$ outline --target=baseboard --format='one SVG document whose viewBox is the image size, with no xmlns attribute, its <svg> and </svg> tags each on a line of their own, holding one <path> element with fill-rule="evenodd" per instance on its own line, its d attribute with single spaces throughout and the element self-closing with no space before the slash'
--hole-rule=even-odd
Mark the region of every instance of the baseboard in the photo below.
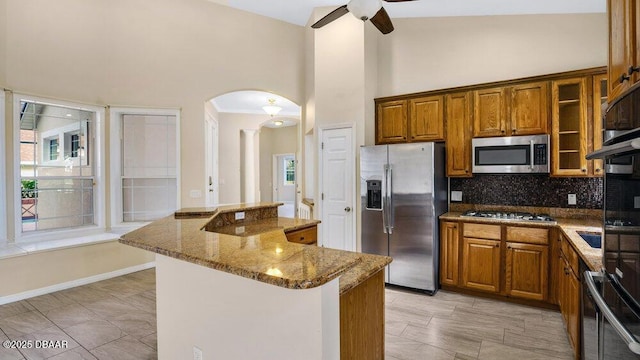
<svg viewBox="0 0 640 360">
<path fill-rule="evenodd" d="M 0 305 L 2 305 L 30 298 L 46 294 L 71 288 L 88 284 L 140 271 L 155 267 L 155 261 L 143 264 L 117 270 L 71 281 L 32 290 L 6 296 L 0 297 Z"/>
</svg>

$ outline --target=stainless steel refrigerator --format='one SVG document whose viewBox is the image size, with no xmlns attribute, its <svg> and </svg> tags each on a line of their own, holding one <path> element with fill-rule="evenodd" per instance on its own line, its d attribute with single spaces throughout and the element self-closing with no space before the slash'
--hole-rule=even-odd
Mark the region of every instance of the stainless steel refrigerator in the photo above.
<svg viewBox="0 0 640 360">
<path fill-rule="evenodd" d="M 360 155 L 361 203 L 361 228 L 362 252 L 390 256 L 394 259 L 388 267 L 385 275 L 387 283 L 436 293 L 438 287 L 439 245 L 438 216 L 447 211 L 447 179 L 445 175 L 445 152 L 443 143 L 416 143 L 406 144 L 367 146 L 361 147 Z"/>
</svg>

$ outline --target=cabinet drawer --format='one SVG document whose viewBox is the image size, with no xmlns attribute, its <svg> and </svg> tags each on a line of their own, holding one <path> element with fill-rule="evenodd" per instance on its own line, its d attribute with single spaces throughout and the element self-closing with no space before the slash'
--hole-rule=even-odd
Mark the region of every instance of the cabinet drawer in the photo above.
<svg viewBox="0 0 640 360">
<path fill-rule="evenodd" d="M 548 245 L 548 237 L 549 229 L 543 228 L 512 227 L 507 227 L 506 240 L 508 241 L 533 244 Z"/>
<path fill-rule="evenodd" d="M 490 225 L 470 223 L 463 223 L 463 236 L 466 237 L 485 239 L 501 240 L 501 225 Z"/>
<path fill-rule="evenodd" d="M 294 231 L 288 232 L 285 234 L 288 241 L 301 244 L 317 244 L 317 226 L 306 228 Z"/>
</svg>

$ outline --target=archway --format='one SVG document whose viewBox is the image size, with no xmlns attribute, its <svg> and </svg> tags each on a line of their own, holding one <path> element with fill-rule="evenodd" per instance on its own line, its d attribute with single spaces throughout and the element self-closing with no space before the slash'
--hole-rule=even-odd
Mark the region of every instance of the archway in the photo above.
<svg viewBox="0 0 640 360">
<path fill-rule="evenodd" d="M 210 138 L 214 132 L 208 130 L 205 136 L 205 158 L 207 163 L 206 186 L 208 192 L 212 193 L 211 198 L 217 200 L 216 204 L 249 203 L 263 201 L 274 201 L 273 196 L 273 155 L 283 153 L 294 154 L 295 173 L 299 175 L 300 164 L 299 157 L 301 140 L 300 129 L 301 107 L 282 96 L 268 92 L 255 90 L 243 90 L 230 92 L 214 97 L 205 103 L 205 124 L 209 127 L 211 123 L 217 124 L 218 139 Z M 294 198 L 288 201 L 293 206 L 297 202 L 298 188 L 298 177 L 294 175 Z M 263 107 L 273 105 L 281 109 L 275 114 L 268 114 Z M 219 154 L 217 164 L 215 158 L 216 151 Z M 208 207 L 214 205 L 207 200 Z"/>
</svg>

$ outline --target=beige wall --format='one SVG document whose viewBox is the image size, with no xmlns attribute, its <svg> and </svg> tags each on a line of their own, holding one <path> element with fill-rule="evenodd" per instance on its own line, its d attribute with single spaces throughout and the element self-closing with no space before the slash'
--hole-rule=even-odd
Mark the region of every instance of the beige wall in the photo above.
<svg viewBox="0 0 640 360">
<path fill-rule="evenodd" d="M 182 108 L 181 142 L 182 152 L 182 206 L 200 206 L 205 198 L 189 199 L 189 190 L 201 190 L 204 194 L 204 143 L 203 134 L 204 101 L 230 91 L 245 89 L 267 89 L 301 104 L 303 99 L 303 28 L 201 0 L 99 0 L 95 1 L 67 0 L 52 2 L 41 0 L 5 0 L 12 17 L 7 17 L 6 47 L 7 74 L 6 85 L 16 91 L 52 97 L 99 104 Z"/>
<path fill-rule="evenodd" d="M 298 134 L 299 129 L 298 126 L 289 126 L 282 128 L 272 128 L 262 127 L 260 131 L 260 183 L 261 201 L 273 201 L 273 155 L 278 154 L 296 154 Z"/>
<path fill-rule="evenodd" d="M 395 29 L 391 36 L 381 36 L 378 46 L 379 71 L 377 96 L 386 96 L 524 77 L 606 65 L 608 37 L 606 13 L 595 14 L 458 17 L 394 19 Z"/>
<path fill-rule="evenodd" d="M 265 89 L 286 97 L 297 103 L 303 102 L 303 28 L 201 0 L 62 0 L 54 2 L 43 0 L 0 0 L 0 85 L 16 92 L 97 105 L 174 108 L 181 108 L 181 190 L 183 207 L 204 205 L 204 197 L 193 199 L 188 196 L 191 189 L 205 193 L 204 142 L 204 102 L 218 95 L 236 90 Z M 0 260 L 0 273 L 13 275 L 10 282 L 3 282 L 2 293 L 9 293 L 51 285 L 149 261 L 147 253 L 120 245 L 117 251 L 105 251 L 104 244 Z M 6 142 L 2 141 L 10 159 L 13 155 L 12 126 L 8 120 Z M 12 119 L 11 102 L 8 98 L 7 118 Z M 6 165 L 9 177 L 13 176 L 12 163 Z M 221 147 L 220 159 L 230 152 Z M 12 188 L 8 187 L 8 198 L 12 200 Z M 11 202 L 6 211 L 15 212 Z"/>
<path fill-rule="evenodd" d="M 114 241 L 90 246 L 83 246 L 60 250 L 36 253 L 31 255 L 14 257 L 0 260 L 0 271 L 2 282 L 0 289 L 0 298 L 6 296 L 63 283 L 155 261 L 152 253 L 124 245 Z"/>
</svg>

